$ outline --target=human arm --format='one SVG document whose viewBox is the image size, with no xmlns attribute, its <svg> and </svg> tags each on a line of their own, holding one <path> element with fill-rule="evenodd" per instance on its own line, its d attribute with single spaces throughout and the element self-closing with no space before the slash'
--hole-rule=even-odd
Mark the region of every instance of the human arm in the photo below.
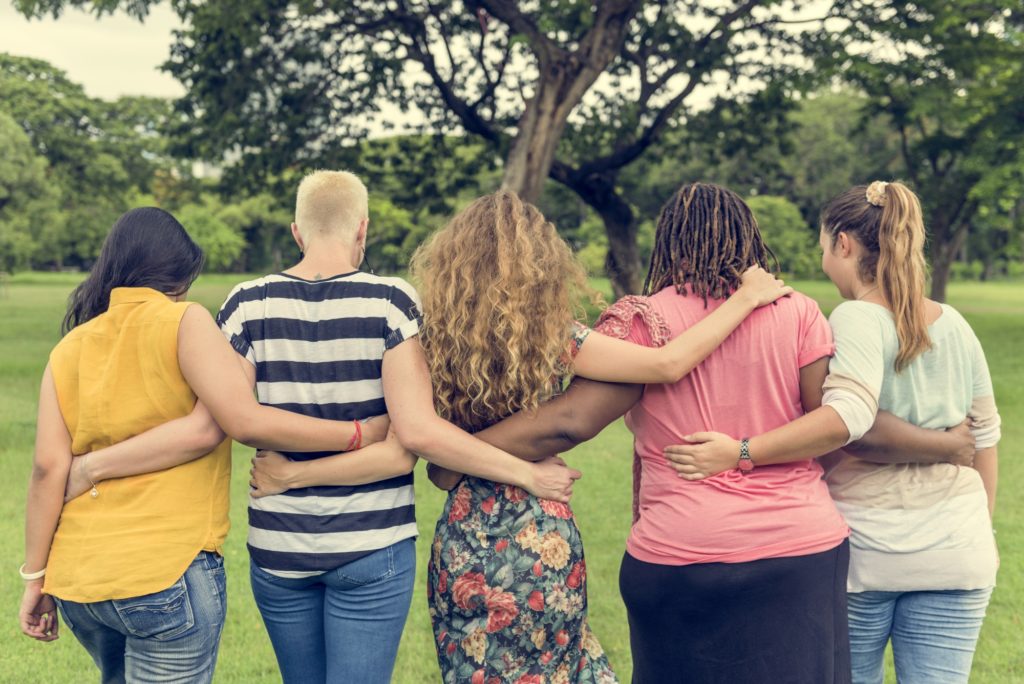
<svg viewBox="0 0 1024 684">
<path fill-rule="evenodd" d="M 833 451 L 847 443 L 850 434 L 840 415 L 830 406 L 820 406 L 789 423 L 758 436 L 749 439 L 749 453 L 756 466 L 770 465 L 814 458 Z M 664 455 L 681 478 L 692 480 L 703 479 L 736 467 L 740 456 L 740 440 L 718 432 L 699 432 L 685 437 L 688 443 L 666 447 Z M 825 356 L 800 369 L 802 401 L 806 408 L 814 404 L 815 396 L 820 404 L 820 388 L 828 369 L 828 360 Z"/>
<path fill-rule="evenodd" d="M 351 486 L 384 480 L 412 472 L 416 462 L 416 456 L 401 446 L 394 432 L 389 432 L 387 439 L 358 450 L 306 461 L 293 461 L 274 451 L 259 451 L 252 461 L 250 492 L 256 498 L 280 493 L 290 489 L 324 485 Z"/>
<path fill-rule="evenodd" d="M 536 461 L 561 453 L 595 437 L 602 429 L 628 411 L 642 395 L 643 386 L 597 382 L 576 376 L 564 393 L 542 404 L 534 411 L 520 411 L 475 434 L 479 439 L 527 460 Z M 428 475 L 433 483 L 440 488 L 449 489 L 456 485 L 462 475 L 429 464 Z"/>
<path fill-rule="evenodd" d="M 861 439 L 844 446 L 844 451 L 863 460 L 876 463 L 952 463 L 956 465 L 970 466 L 976 457 L 975 440 L 968 420 L 946 430 L 921 428 L 884 411 L 879 411 L 872 427 Z"/>
<path fill-rule="evenodd" d="M 30 574 L 46 569 L 50 549 L 63 506 L 64 488 L 71 462 L 71 438 L 60 410 L 52 372 L 48 364 L 44 372 L 40 390 L 35 447 L 26 508 L 24 573 Z M 51 641 L 58 638 L 58 623 L 56 606 L 52 598 L 42 593 L 44 577 L 26 581 L 19 611 L 19 620 L 23 634 L 41 641 Z"/>
<path fill-rule="evenodd" d="M 434 408 L 431 381 L 422 348 L 417 337 L 411 337 L 388 349 L 383 355 L 382 376 L 385 397 L 395 433 L 401 445 L 431 462 L 446 468 L 490 480 L 520 486 L 538 497 L 568 502 L 573 481 L 580 476 L 579 472 L 554 462 L 530 463 L 483 442 L 439 417 Z"/>
<path fill-rule="evenodd" d="M 574 359 L 573 370 L 576 375 L 596 380 L 624 383 L 672 383 L 682 378 L 714 351 L 742 322 L 754 310 L 792 292 L 791 288 L 760 267 L 752 267 L 743 274 L 741 287 L 713 312 L 662 347 L 645 347 L 594 332 L 589 335 Z"/>
<path fill-rule="evenodd" d="M 86 492 L 96 483 L 106 480 L 165 470 L 191 461 L 209 453 L 224 440 L 225 435 L 202 402 L 198 401 L 190 414 L 164 423 L 116 444 L 76 457 L 72 460 L 65 493 L 66 502 Z"/>
<path fill-rule="evenodd" d="M 998 458 L 997 445 L 977 450 L 974 460 L 974 467 L 981 476 L 987 496 L 990 516 L 994 515 L 998 480 Z"/>
<path fill-rule="evenodd" d="M 245 374 L 235 351 L 227 341 L 208 312 L 201 306 L 193 305 L 188 307 L 181 320 L 178 332 L 178 361 L 183 375 L 193 391 L 208 409 L 224 432 L 238 441 L 258 448 L 301 451 L 340 451 L 355 440 L 356 432 L 355 422 L 323 420 L 258 404 L 252 390 L 253 381 Z"/>
</svg>

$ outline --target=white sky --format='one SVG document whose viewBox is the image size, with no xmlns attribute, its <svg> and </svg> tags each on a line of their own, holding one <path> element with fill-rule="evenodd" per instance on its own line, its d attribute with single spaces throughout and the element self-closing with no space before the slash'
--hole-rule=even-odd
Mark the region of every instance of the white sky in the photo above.
<svg viewBox="0 0 1024 684">
<path fill-rule="evenodd" d="M 181 25 L 168 5 L 160 5 L 153 8 L 143 24 L 121 12 L 99 19 L 84 11 L 72 9 L 65 11 L 57 21 L 51 18 L 27 20 L 16 11 L 9 0 L 0 0 L 0 52 L 43 59 L 66 72 L 71 81 L 82 84 L 88 95 L 110 99 L 123 95 L 181 96 L 184 90 L 178 82 L 157 68 L 168 58 L 172 39 L 171 31 Z"/>
</svg>

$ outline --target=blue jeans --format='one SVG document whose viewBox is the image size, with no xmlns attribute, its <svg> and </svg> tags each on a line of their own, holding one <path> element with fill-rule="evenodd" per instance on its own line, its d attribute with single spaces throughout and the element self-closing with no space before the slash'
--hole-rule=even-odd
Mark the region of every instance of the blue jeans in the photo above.
<svg viewBox="0 0 1024 684">
<path fill-rule="evenodd" d="M 137 597 L 88 603 L 56 599 L 63 620 L 100 669 L 102 683 L 128 682 L 197 684 L 212 681 L 226 610 L 226 581 L 222 556 L 202 551 L 181 577 L 168 588 L 155 593 Z"/>
<path fill-rule="evenodd" d="M 853 680 L 854 684 L 881 684 L 883 680 L 883 660 L 886 644 L 891 637 L 897 679 L 900 684 L 958 684 L 968 682 L 975 648 L 992 589 L 896 592 L 872 591 L 848 594 L 848 608 Z"/>
<path fill-rule="evenodd" d="M 252 590 L 272 643 L 284 683 L 313 684 L 343 682 L 357 682 L 361 684 L 386 684 L 390 682 L 400 640 L 411 602 L 415 576 L 415 539 L 409 538 L 320 575 L 297 579 L 275 576 L 250 563 Z"/>
</svg>

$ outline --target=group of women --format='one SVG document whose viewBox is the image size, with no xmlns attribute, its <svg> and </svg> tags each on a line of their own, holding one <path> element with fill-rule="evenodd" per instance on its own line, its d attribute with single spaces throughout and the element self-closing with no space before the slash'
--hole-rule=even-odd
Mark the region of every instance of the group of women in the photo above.
<svg viewBox="0 0 1024 684">
<path fill-rule="evenodd" d="M 918 199 L 900 182 L 853 187 L 823 209 L 820 236 L 823 269 L 846 300 L 826 322 L 815 303 L 770 275 L 775 260 L 748 206 L 730 190 L 701 182 L 682 186 L 660 212 L 644 297 L 626 297 L 607 309 L 592 331 L 577 322 L 580 298 L 590 295 L 583 270 L 542 212 L 505 190 L 473 201 L 417 251 L 410 270 L 422 297 L 404 281 L 360 272 L 368 226 L 366 189 L 351 173 L 315 171 L 300 184 L 292 232 L 304 256 L 296 267 L 237 286 L 215 319 L 183 298 L 201 268 L 202 255 L 173 216 L 157 209 L 133 209 L 116 222 L 91 273 L 71 297 L 65 331 L 44 373 L 27 518 L 21 629 L 44 642 L 58 637 L 57 609 L 108 681 L 210 681 L 225 613 L 222 547 L 226 532 L 230 436 L 260 449 L 251 471 L 248 538 L 253 592 L 286 682 L 389 682 L 412 591 L 415 566 L 412 467 L 423 456 L 433 483 L 450 491 L 430 548 L 427 597 L 444 682 L 615 682 L 615 675 L 587 619 L 586 561 L 569 500 L 578 474 L 556 456 L 624 414 L 634 437 L 634 519 L 619 574 L 637 682 L 882 682 L 882 654 L 891 639 L 900 682 L 965 682 L 998 563 L 992 531 L 999 421 L 984 355 L 970 327 L 954 309 L 925 299 L 924 228 Z"/>
</svg>

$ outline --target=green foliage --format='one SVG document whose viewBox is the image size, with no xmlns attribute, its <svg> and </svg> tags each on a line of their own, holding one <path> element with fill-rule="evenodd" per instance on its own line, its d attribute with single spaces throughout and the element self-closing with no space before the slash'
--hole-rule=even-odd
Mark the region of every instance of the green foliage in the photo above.
<svg viewBox="0 0 1024 684">
<path fill-rule="evenodd" d="M 843 79 L 865 93 L 870 101 L 870 112 L 884 115 L 900 144 L 900 172 L 911 181 L 922 200 L 930 237 L 930 253 L 933 276 L 932 296 L 942 300 L 951 264 L 964 245 L 969 234 L 993 225 L 989 220 L 975 221 L 982 206 L 995 206 L 1007 192 L 1020 200 L 1020 183 L 1006 183 L 1007 178 L 1019 177 L 1024 163 L 1024 149 L 1020 144 L 1024 131 L 1024 17 L 1019 0 L 998 0 L 986 3 L 940 0 L 920 0 L 913 3 L 900 3 L 894 13 L 885 3 L 864 3 L 853 10 L 846 29 L 826 41 L 833 46 L 845 40 L 885 48 L 839 54 L 830 49 L 822 64 L 840 67 Z"/>
<path fill-rule="evenodd" d="M 784 197 L 762 195 L 749 198 L 747 202 L 756 217 L 763 237 L 778 259 L 782 271 L 789 276 L 804 279 L 818 277 L 820 272 L 820 255 L 815 233 L 803 218 L 797 206 Z"/>
<path fill-rule="evenodd" d="M 187 205 L 176 211 L 176 216 L 192 237 L 203 250 L 205 255 L 207 268 L 213 271 L 229 270 L 238 260 L 246 244 L 240 230 L 233 227 L 218 214 L 219 208 L 212 199 L 201 205 Z"/>
<path fill-rule="evenodd" d="M 60 219 L 36 224 L 34 238 L 38 248 L 31 253 L 33 265 L 88 266 L 97 254 L 103 238 L 115 219 L 127 208 L 131 195 L 151 190 L 157 167 L 166 161 L 164 154 L 165 140 L 156 133 L 160 121 L 170 113 L 168 103 L 150 98 L 126 98 L 110 103 L 88 97 L 79 85 L 70 81 L 63 72 L 42 61 L 0 53 L 0 110 L 20 127 L 37 153 L 48 160 L 47 179 L 56 196 L 46 195 L 60 212 Z"/>
<path fill-rule="evenodd" d="M 63 218 L 57 208 L 57 191 L 47 178 L 48 164 L 45 158 L 37 154 L 28 137 L 10 116 L 0 113 L 0 271 L 12 272 L 28 266 L 34 253 L 46 246 L 37 244 L 35 236 L 42 230 L 50 234 L 59 232 Z"/>
</svg>

